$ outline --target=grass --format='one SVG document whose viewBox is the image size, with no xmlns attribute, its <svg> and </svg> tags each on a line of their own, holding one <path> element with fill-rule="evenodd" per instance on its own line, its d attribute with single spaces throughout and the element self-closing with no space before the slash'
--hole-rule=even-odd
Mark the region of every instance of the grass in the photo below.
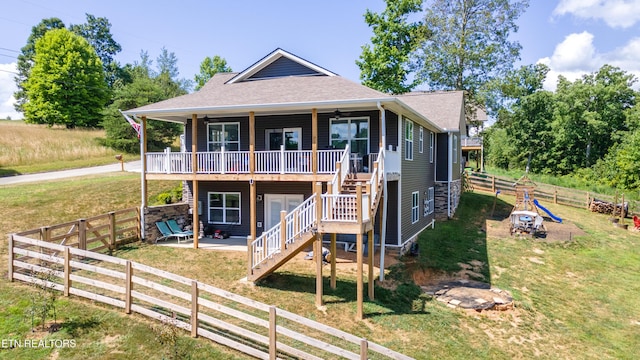
<svg viewBox="0 0 640 360">
<path fill-rule="evenodd" d="M 572 242 L 549 242 L 511 237 L 492 230 L 497 225 L 491 216 L 494 198 L 491 194 L 465 193 L 455 219 L 439 223 L 419 236 L 421 256 L 407 259 L 390 270 L 388 277 L 395 279 L 396 289 L 376 287 L 376 299 L 365 303 L 365 321 L 356 321 L 356 268 L 340 268 L 336 290 L 331 290 L 325 276 L 326 312 L 317 311 L 314 305 L 315 287 L 313 262 L 296 259 L 255 287 L 238 281 L 246 271 L 246 253 L 217 252 L 133 244 L 117 252 L 119 256 L 187 276 L 311 318 L 381 344 L 419 359 L 436 358 L 468 359 L 557 358 L 613 359 L 634 358 L 640 351 L 640 272 L 640 235 L 611 227 L 605 215 L 549 204 L 550 210 L 568 222 L 577 224 L 587 234 L 573 237 Z M 71 220 L 136 205 L 139 200 L 139 178 L 134 175 L 113 174 L 107 177 L 93 177 L 47 183 L 0 187 L 0 201 L 4 206 L 0 224 L 3 233 Z M 161 348 L 151 334 L 149 321 L 137 316 L 124 316 L 121 311 L 72 297 L 61 301 L 61 315 L 67 324 L 60 333 L 45 336 L 72 338 L 79 344 L 76 349 L 58 349 L 60 358 L 161 358 Z M 418 275 L 440 278 L 450 277 L 474 260 L 479 265 L 473 276 L 512 293 L 517 304 L 513 311 L 475 313 L 449 308 L 421 293 L 413 281 Z M 0 308 L 7 309 L 0 325 L 0 338 L 25 338 L 31 336 L 23 312 L 27 285 L 6 282 L 6 235 L 0 246 Z M 182 344 L 195 347 L 189 354 L 194 358 L 218 358 L 239 356 L 222 347 L 182 337 Z M 0 358 L 47 359 L 57 350 L 0 350 Z M 508 215 L 513 199 L 500 196 L 493 217 Z M 175 183 L 154 181 L 149 183 L 151 195 L 170 189 Z"/>
<path fill-rule="evenodd" d="M 116 151 L 99 145 L 96 139 L 105 137 L 105 132 L 101 130 L 68 129 L 60 127 L 54 127 L 50 128 L 44 125 L 25 124 L 21 121 L 0 121 L 0 176 L 8 176 L 100 165 L 110 164 L 115 162 Z M 125 155 L 125 159 L 137 159 L 138 155 Z"/>
</svg>

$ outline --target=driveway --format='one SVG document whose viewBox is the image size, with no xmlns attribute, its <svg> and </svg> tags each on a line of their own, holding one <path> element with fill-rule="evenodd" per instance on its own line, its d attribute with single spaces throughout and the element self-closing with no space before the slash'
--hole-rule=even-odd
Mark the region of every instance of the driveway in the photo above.
<svg viewBox="0 0 640 360">
<path fill-rule="evenodd" d="M 114 164 L 83 168 L 49 172 L 5 177 L 0 177 L 0 186 L 5 185 L 17 184 L 31 182 L 51 180 L 90 175 L 103 173 L 116 172 L 121 172 L 121 166 L 119 162 Z M 140 160 L 137 161 L 127 162 L 123 165 L 126 172 L 140 172 L 141 168 L 141 162 Z"/>
</svg>

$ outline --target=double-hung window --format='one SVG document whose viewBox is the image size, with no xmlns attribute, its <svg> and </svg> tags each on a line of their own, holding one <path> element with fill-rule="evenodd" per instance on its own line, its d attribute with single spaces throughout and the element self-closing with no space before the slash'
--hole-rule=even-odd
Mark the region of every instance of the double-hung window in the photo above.
<svg viewBox="0 0 640 360">
<path fill-rule="evenodd" d="M 405 159 L 408 160 L 413 160 L 413 141 L 414 137 L 413 132 L 413 122 L 409 120 L 405 120 Z"/>
<path fill-rule="evenodd" d="M 434 212 L 434 187 L 429 187 L 428 190 L 428 194 L 426 200 L 425 198 L 424 217 Z"/>
<path fill-rule="evenodd" d="M 418 222 L 419 218 L 419 192 L 417 191 L 412 193 L 412 224 Z"/>
<path fill-rule="evenodd" d="M 336 149 L 345 149 L 347 144 L 350 144 L 351 153 L 356 153 L 363 157 L 369 153 L 369 117 L 360 117 L 358 118 L 332 118 L 330 127 L 330 142 L 332 147 Z"/>
<path fill-rule="evenodd" d="M 419 153 L 423 153 L 424 149 L 424 130 L 422 126 L 419 129 Z"/>
<path fill-rule="evenodd" d="M 453 152 L 452 159 L 452 163 L 457 163 L 458 161 L 458 137 L 457 135 L 453 135 L 453 144 L 452 148 Z"/>
<path fill-rule="evenodd" d="M 430 138 L 430 146 L 429 150 L 430 152 L 429 156 L 430 160 L 430 164 L 434 162 L 434 153 L 435 137 L 435 133 L 433 132 L 429 132 Z"/>
<path fill-rule="evenodd" d="M 210 123 L 208 126 L 208 137 L 207 141 L 208 145 L 208 151 L 220 151 L 224 145 L 226 151 L 238 151 L 240 148 L 240 127 L 239 123 Z"/>
<path fill-rule="evenodd" d="M 241 193 L 223 192 L 208 192 L 209 212 L 209 223 L 224 224 L 241 224 Z"/>
</svg>

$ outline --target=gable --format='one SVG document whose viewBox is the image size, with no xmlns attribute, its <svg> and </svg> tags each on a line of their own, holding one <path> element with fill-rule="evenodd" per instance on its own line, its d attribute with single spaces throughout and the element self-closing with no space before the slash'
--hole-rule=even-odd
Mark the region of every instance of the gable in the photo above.
<svg viewBox="0 0 640 360">
<path fill-rule="evenodd" d="M 246 79 L 247 80 L 258 80 L 278 77 L 293 76 L 324 75 L 317 71 L 285 57 L 281 57 Z"/>
</svg>

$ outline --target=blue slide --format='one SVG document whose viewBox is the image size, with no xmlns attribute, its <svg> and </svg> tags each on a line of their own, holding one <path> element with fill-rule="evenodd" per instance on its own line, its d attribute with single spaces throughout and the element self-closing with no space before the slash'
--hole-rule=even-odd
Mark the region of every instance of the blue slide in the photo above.
<svg viewBox="0 0 640 360">
<path fill-rule="evenodd" d="M 562 219 L 556 216 L 552 213 L 546 208 L 539 204 L 540 203 L 536 200 L 538 199 L 534 199 L 534 204 L 539 208 L 549 215 L 551 219 L 552 219 L 557 222 L 562 223 Z"/>
</svg>

